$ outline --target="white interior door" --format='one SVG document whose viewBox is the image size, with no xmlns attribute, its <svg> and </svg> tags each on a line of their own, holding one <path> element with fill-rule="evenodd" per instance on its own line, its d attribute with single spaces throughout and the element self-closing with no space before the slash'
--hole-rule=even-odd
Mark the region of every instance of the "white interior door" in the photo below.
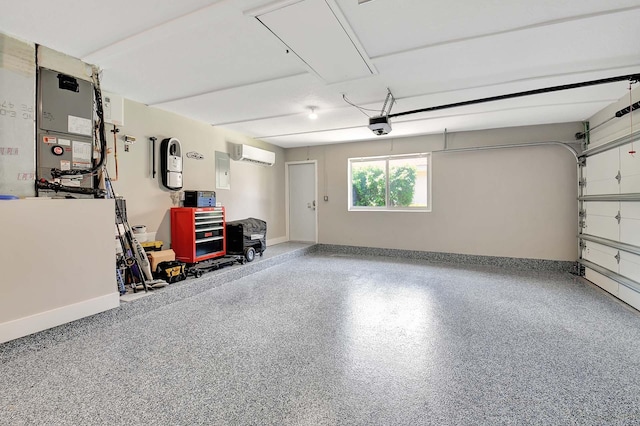
<svg viewBox="0 0 640 426">
<path fill-rule="evenodd" d="M 310 162 L 308 163 L 287 163 L 288 177 L 288 190 L 289 212 L 288 218 L 289 226 L 289 241 L 316 242 L 316 213 L 317 215 L 316 206 L 317 202 L 316 197 L 316 162 Z"/>
</svg>

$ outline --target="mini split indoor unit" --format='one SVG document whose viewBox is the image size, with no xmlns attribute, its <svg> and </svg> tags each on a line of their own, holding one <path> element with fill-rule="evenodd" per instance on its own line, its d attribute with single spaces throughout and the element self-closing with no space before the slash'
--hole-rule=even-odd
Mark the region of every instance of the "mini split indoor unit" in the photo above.
<svg viewBox="0 0 640 426">
<path fill-rule="evenodd" d="M 275 162 L 275 153 L 270 151 L 244 144 L 235 144 L 232 158 L 237 161 L 251 162 L 252 163 L 267 166 L 273 166 Z"/>
</svg>

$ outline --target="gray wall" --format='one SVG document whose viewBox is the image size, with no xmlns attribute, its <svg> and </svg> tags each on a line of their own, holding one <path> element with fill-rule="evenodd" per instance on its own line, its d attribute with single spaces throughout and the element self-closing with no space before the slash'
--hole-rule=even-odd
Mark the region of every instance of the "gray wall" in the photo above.
<svg viewBox="0 0 640 426">
<path fill-rule="evenodd" d="M 319 243 L 483 255 L 572 261 L 577 259 L 576 235 L 577 231 L 576 166 L 574 157 L 562 147 L 535 147 L 463 153 L 434 153 L 432 160 L 432 212 L 348 212 L 347 207 L 348 186 L 347 159 L 351 157 L 385 155 L 432 151 L 443 149 L 443 135 L 426 136 L 291 149 L 286 150 L 286 161 L 318 160 L 318 187 Z M 551 140 L 573 141 L 575 133 L 583 129 L 580 123 L 538 126 L 448 134 L 448 148 L 532 142 Z M 322 201 L 325 194 L 330 201 Z"/>
</svg>

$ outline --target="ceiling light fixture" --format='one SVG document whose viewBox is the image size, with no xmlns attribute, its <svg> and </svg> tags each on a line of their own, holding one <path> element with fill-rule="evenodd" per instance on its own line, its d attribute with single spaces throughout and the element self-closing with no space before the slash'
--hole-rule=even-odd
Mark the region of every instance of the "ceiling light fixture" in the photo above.
<svg viewBox="0 0 640 426">
<path fill-rule="evenodd" d="M 315 108 L 314 107 L 310 107 L 310 112 L 308 116 L 308 118 L 314 120 L 318 118 L 318 114 L 315 112 Z"/>
</svg>

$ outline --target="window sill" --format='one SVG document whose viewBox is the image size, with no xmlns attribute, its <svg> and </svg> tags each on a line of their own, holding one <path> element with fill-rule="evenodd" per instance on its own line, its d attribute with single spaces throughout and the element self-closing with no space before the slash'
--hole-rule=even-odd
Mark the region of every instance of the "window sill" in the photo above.
<svg viewBox="0 0 640 426">
<path fill-rule="evenodd" d="M 406 213 L 432 213 L 432 208 L 420 209 L 405 209 L 399 208 L 395 209 L 381 208 L 348 208 L 348 212 L 383 212 Z"/>
</svg>

